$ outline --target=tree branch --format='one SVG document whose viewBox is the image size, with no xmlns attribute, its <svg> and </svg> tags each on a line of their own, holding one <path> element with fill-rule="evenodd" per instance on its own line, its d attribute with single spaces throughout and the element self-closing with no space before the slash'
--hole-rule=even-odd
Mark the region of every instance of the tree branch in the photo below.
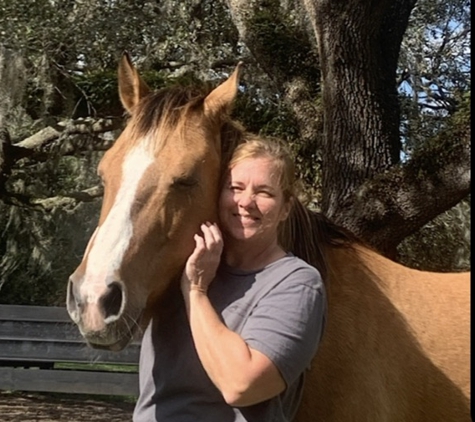
<svg viewBox="0 0 475 422">
<path fill-rule="evenodd" d="M 4 128 L 0 128 L 0 199 L 6 204 L 34 209 L 41 211 L 47 211 L 58 207 L 69 208 L 75 207 L 81 202 L 89 202 L 102 195 L 102 188 L 94 187 L 82 191 L 49 198 L 34 198 L 20 193 L 8 191 L 6 187 L 8 178 L 11 176 L 15 163 L 22 158 L 28 157 L 35 163 L 46 161 L 51 157 L 52 150 L 46 148 L 60 140 L 64 140 L 59 147 L 61 155 L 70 155 L 82 150 L 106 150 L 114 141 L 100 139 L 95 135 L 121 128 L 122 119 L 102 119 L 84 118 L 86 119 L 69 120 L 61 122 L 54 126 L 47 127 L 18 143 L 12 144 L 8 131 Z M 71 138 L 79 135 L 89 135 L 87 141 L 70 142 Z M 91 146 L 90 136 L 94 136 L 96 142 Z"/>
<path fill-rule="evenodd" d="M 63 121 L 58 123 L 54 126 L 49 126 L 20 142 L 16 143 L 15 146 L 30 149 L 35 149 L 43 147 L 62 137 L 66 137 L 66 135 L 79 134 L 94 134 L 103 133 L 115 130 L 121 127 L 122 123 L 122 119 L 104 119 L 83 118 L 79 119 Z"/>
<path fill-rule="evenodd" d="M 350 201 L 346 203 L 335 221 L 349 229 L 380 251 L 391 257 L 395 256 L 396 248 L 401 241 L 440 214 L 454 206 L 470 193 L 470 128 L 458 133 L 446 134 L 445 140 L 439 137 L 428 143 L 423 150 L 416 152 L 411 160 L 404 165 L 398 166 L 364 183 L 357 191 Z"/>
<path fill-rule="evenodd" d="M 35 198 L 23 194 L 13 193 L 6 193 L 0 197 L 5 204 L 32 209 L 43 212 L 47 211 L 51 211 L 58 208 L 68 209 L 72 209 L 83 202 L 91 202 L 97 198 L 102 197 L 103 193 L 103 187 L 98 185 L 78 192 L 73 192 L 63 195 L 59 195 L 54 197 L 44 198 Z"/>
</svg>

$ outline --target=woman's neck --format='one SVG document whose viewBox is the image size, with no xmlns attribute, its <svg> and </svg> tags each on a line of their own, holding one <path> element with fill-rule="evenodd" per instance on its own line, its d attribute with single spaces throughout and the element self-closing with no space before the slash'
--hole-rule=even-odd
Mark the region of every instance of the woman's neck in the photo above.
<svg viewBox="0 0 475 422">
<path fill-rule="evenodd" d="M 270 242 L 266 244 L 257 244 L 251 245 L 246 241 L 238 241 L 230 239 L 224 239 L 224 262 L 231 267 L 243 270 L 256 270 L 264 268 L 267 265 L 285 256 L 286 252 L 280 247 L 276 240 Z"/>
</svg>

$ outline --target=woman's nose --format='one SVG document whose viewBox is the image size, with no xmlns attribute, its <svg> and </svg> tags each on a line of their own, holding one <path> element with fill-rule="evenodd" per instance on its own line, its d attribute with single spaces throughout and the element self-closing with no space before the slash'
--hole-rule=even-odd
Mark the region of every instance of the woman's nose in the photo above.
<svg viewBox="0 0 475 422">
<path fill-rule="evenodd" d="M 255 195 L 251 192 L 249 192 L 243 191 L 240 196 L 239 199 L 239 206 L 244 207 L 242 208 L 247 208 L 251 206 L 255 203 Z"/>
</svg>

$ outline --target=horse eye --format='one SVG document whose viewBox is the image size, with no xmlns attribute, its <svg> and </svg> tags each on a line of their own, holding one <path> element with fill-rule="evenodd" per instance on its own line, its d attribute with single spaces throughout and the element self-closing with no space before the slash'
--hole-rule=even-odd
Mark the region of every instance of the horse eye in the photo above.
<svg viewBox="0 0 475 422">
<path fill-rule="evenodd" d="M 199 183 L 195 177 L 178 177 L 173 179 L 172 183 L 172 187 L 181 188 L 190 188 L 195 186 Z"/>
</svg>

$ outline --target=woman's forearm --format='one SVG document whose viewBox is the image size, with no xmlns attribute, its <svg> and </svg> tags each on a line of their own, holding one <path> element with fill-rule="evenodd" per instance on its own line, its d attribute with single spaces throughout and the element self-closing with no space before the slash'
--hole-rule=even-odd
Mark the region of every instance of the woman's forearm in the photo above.
<svg viewBox="0 0 475 422">
<path fill-rule="evenodd" d="M 245 406 L 257 403 L 275 396 L 285 389 L 285 384 L 277 369 L 267 357 L 260 352 L 250 349 L 244 340 L 236 333 L 228 329 L 216 313 L 206 294 L 198 290 L 191 290 L 185 298 L 190 325 L 195 346 L 200 359 L 208 375 L 219 390 L 228 404 L 235 406 Z"/>
</svg>

